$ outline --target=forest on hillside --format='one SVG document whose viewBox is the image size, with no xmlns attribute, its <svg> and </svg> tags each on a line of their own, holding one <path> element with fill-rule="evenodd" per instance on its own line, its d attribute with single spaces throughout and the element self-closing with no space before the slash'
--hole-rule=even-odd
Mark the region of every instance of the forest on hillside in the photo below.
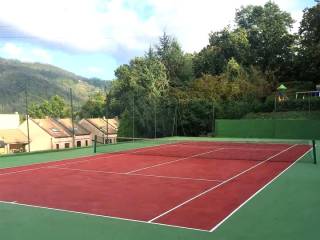
<svg viewBox="0 0 320 240">
<path fill-rule="evenodd" d="M 263 6 L 248 5 L 236 10 L 234 21 L 234 26 L 227 26 L 219 31 L 209 33 L 208 44 L 201 51 L 194 53 L 184 53 L 176 37 L 166 33 L 161 36 L 157 44 L 147 49 L 144 55 L 133 58 L 128 64 L 121 65 L 115 72 L 116 79 L 112 83 L 111 88 L 105 93 L 93 94 L 77 114 L 82 117 L 97 116 L 120 117 L 120 125 L 119 134 L 123 136 L 132 136 L 133 131 L 139 137 L 165 136 L 172 134 L 198 135 L 207 133 L 211 130 L 213 117 L 222 118 L 240 118 L 251 112 L 274 112 L 274 94 L 280 83 L 285 83 L 293 89 L 303 91 L 315 90 L 316 85 L 320 83 L 320 1 L 316 0 L 314 6 L 304 10 L 298 33 L 292 33 L 292 28 L 294 21 L 290 14 L 280 9 L 278 5 L 271 1 L 266 2 Z M 306 101 L 289 96 L 288 100 L 278 107 L 278 111 L 305 110 Z M 308 102 L 309 109 L 315 110 L 320 108 L 320 102 L 319 98 Z"/>
<path fill-rule="evenodd" d="M 25 113 L 25 92 L 27 87 L 29 102 L 34 103 L 45 101 L 54 96 L 58 95 L 66 101 L 69 101 L 69 89 L 72 88 L 74 93 L 75 103 L 78 105 L 85 103 L 88 99 L 90 92 L 97 92 L 102 90 L 107 82 L 97 79 L 90 79 L 78 76 L 72 73 L 51 65 L 38 63 L 28 63 L 0 58 L 0 113 L 8 113 L 18 111 L 16 112 Z"/>
</svg>

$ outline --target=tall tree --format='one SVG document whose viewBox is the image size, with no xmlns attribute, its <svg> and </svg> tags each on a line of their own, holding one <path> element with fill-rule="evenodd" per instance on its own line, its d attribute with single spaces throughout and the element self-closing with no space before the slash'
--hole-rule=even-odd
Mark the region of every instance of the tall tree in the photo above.
<svg viewBox="0 0 320 240">
<path fill-rule="evenodd" d="M 131 136 L 132 132 L 128 131 L 128 122 L 134 121 L 131 118 L 134 113 L 135 117 L 135 124 L 136 136 L 150 136 L 154 133 L 153 126 L 154 107 L 157 100 L 166 94 L 169 85 L 166 73 L 166 68 L 158 59 L 151 57 L 139 57 L 130 61 L 129 65 L 123 65 L 118 68 L 115 73 L 117 79 L 111 88 L 112 96 L 115 100 L 112 102 L 116 102 L 117 110 L 121 112 L 120 131 L 122 135 Z M 123 128 L 127 129 L 126 132 Z"/>
<path fill-rule="evenodd" d="M 294 36 L 289 32 L 294 22 L 289 13 L 283 11 L 274 3 L 269 1 L 263 6 L 256 6 L 250 5 L 242 8 L 236 12 L 236 22 L 238 26 L 246 30 L 247 32 L 250 44 L 251 60 L 253 64 L 259 65 L 264 72 L 273 72 L 279 69 L 279 66 L 285 64 L 287 59 L 291 58 L 291 47 L 294 42 Z"/>
<path fill-rule="evenodd" d="M 168 35 L 164 31 L 164 33 L 159 39 L 159 43 L 155 46 L 157 55 L 160 60 L 166 68 L 167 75 L 170 85 L 174 87 L 177 86 L 182 86 L 188 84 L 193 77 L 192 59 L 192 55 L 185 55 L 176 39 Z"/>
<path fill-rule="evenodd" d="M 299 30 L 300 42 L 300 48 L 298 60 L 298 71 L 301 80 L 313 81 L 315 83 L 320 83 L 320 1 L 316 1 L 317 3 L 316 5 L 310 8 L 304 10 L 303 18 L 301 22 Z"/>
<path fill-rule="evenodd" d="M 240 28 L 236 29 L 232 32 L 229 28 L 225 28 L 221 31 L 215 32 L 210 33 L 209 38 L 209 45 L 205 48 L 200 51 L 194 59 L 194 63 L 195 75 L 200 78 L 202 74 L 208 74 L 217 75 L 223 73 L 226 69 L 227 64 L 230 59 L 233 58 L 239 63 L 244 65 L 248 65 L 249 63 L 248 59 L 249 55 L 249 43 L 247 33 L 244 29 Z"/>
<path fill-rule="evenodd" d="M 45 100 L 42 103 L 38 104 L 32 103 L 29 108 L 29 112 L 31 117 L 38 118 L 49 117 L 60 118 L 65 117 L 67 116 L 68 108 L 64 100 L 64 99 L 57 95 L 51 97 L 49 101 Z"/>
<path fill-rule="evenodd" d="M 80 116 L 84 118 L 97 117 L 101 117 L 105 116 L 105 95 L 101 92 L 97 92 L 99 93 L 95 93 L 89 97 L 88 101 L 82 106 L 80 112 Z"/>
</svg>

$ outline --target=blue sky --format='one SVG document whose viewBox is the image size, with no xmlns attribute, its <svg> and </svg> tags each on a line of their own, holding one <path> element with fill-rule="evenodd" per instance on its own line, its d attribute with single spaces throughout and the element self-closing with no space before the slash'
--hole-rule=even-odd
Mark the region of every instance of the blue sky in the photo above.
<svg viewBox="0 0 320 240">
<path fill-rule="evenodd" d="M 164 30 L 177 38 L 185 52 L 193 52 L 198 51 L 207 44 L 209 32 L 219 30 L 228 25 L 232 25 L 236 9 L 248 4 L 263 5 L 266 0 L 199 0 L 195 1 L 177 0 L 30 0 L 26 1 L 16 0 L 0 0 L 0 57 L 32 62 L 41 62 L 55 65 L 85 77 L 97 77 L 109 80 L 114 79 L 114 70 L 120 65 L 128 62 L 132 57 L 142 55 L 149 47 L 155 43 Z M 302 10 L 315 4 L 314 0 L 274 0 L 282 9 L 291 13 L 293 18 L 297 21 L 294 27 L 295 31 L 302 16 Z"/>
</svg>

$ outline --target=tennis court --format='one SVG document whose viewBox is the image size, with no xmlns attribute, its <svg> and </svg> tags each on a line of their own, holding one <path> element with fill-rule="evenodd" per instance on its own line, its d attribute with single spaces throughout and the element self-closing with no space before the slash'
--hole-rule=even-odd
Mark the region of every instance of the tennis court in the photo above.
<svg viewBox="0 0 320 240">
<path fill-rule="evenodd" d="M 81 157 L 46 163 L 42 163 L 19 167 L 0 169 L 0 202 L 10 204 L 46 208 L 53 210 L 77 213 L 160 225 L 164 225 L 210 232 L 215 230 L 227 219 L 264 188 L 292 166 L 312 149 L 309 144 L 268 143 L 212 142 L 177 141 L 172 143 L 155 144 L 151 146 L 144 146 L 139 148 L 99 154 L 87 157 Z"/>
</svg>

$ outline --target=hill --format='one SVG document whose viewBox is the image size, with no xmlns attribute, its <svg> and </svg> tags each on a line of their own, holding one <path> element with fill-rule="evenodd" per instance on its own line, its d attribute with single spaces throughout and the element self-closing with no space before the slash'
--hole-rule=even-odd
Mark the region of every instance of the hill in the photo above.
<svg viewBox="0 0 320 240">
<path fill-rule="evenodd" d="M 69 89 L 73 88 L 74 101 L 76 106 L 81 104 L 86 101 L 89 95 L 94 92 L 103 90 L 105 84 L 109 85 L 111 82 L 98 79 L 90 79 L 79 76 L 57 67 L 51 65 L 38 63 L 28 63 L 0 58 L 0 113 L 8 113 L 17 111 L 23 113 L 25 108 L 25 86 L 27 82 L 29 99 L 30 103 L 36 103 L 49 98 L 54 95 L 58 95 L 62 97 L 66 100 L 69 100 Z"/>
</svg>

